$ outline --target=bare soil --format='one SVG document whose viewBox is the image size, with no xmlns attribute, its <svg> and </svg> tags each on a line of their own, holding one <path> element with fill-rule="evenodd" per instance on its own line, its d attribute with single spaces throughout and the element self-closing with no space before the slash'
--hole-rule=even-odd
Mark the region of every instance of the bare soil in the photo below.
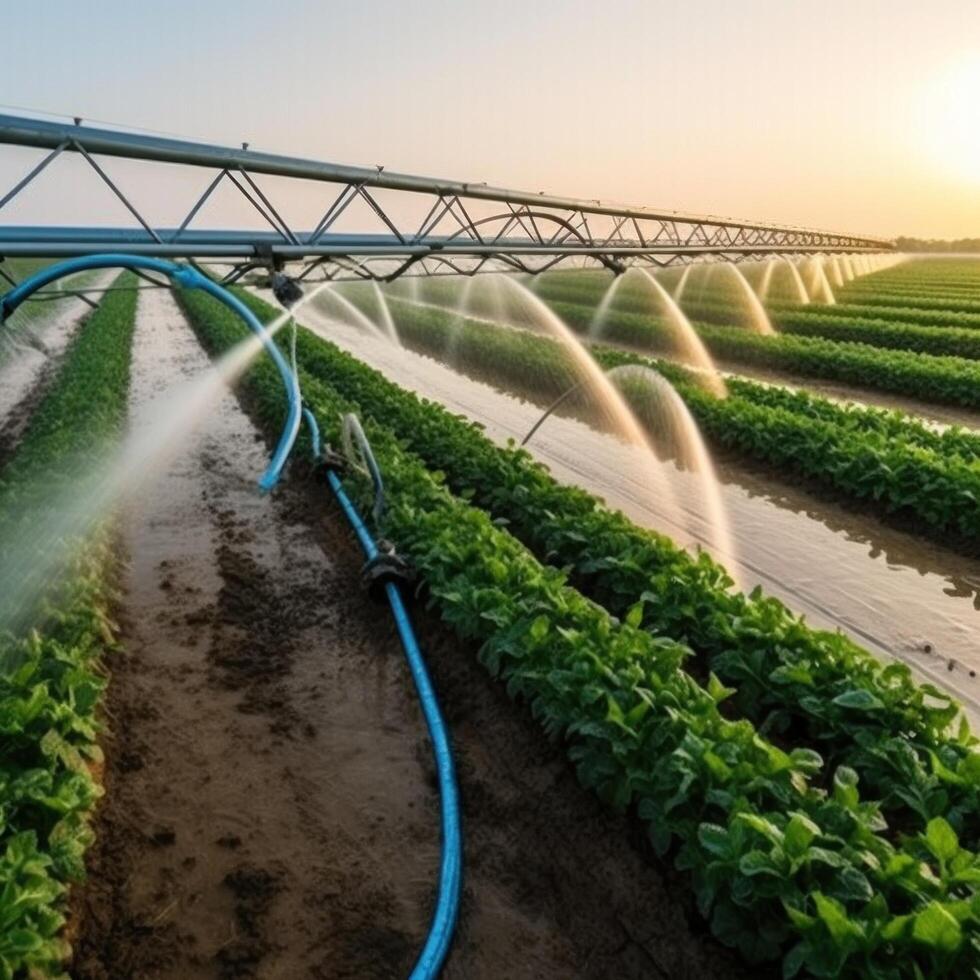
<svg viewBox="0 0 980 980">
<path fill-rule="evenodd" d="M 160 978 L 371 978 L 407 976 L 426 932 L 439 860 L 438 799 L 429 743 L 389 614 L 357 585 L 361 558 L 326 488 L 295 477 L 269 497 L 259 497 L 253 485 L 267 458 L 267 448 L 234 399 L 225 395 L 197 440 L 129 508 L 124 528 L 129 558 L 122 601 L 123 651 L 114 659 L 108 697 L 106 786 L 88 884 L 75 895 L 79 929 L 72 975 L 80 980 Z M 464 817 L 465 885 L 458 935 L 444 974 L 449 978 L 745 977 L 731 955 L 706 935 L 683 882 L 652 860 L 634 822 L 607 812 L 577 784 L 563 756 L 442 626 L 416 608 L 419 635 L 448 719 L 457 758 Z M 206 364 L 168 293 L 142 293 L 133 384 L 133 425 L 153 393 Z"/>
</svg>

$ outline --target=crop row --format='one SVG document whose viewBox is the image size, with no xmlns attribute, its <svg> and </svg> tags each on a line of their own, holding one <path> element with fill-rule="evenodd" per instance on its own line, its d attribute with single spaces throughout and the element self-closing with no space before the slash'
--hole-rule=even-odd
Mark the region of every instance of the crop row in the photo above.
<svg viewBox="0 0 980 980">
<path fill-rule="evenodd" d="M 66 885 L 84 876 L 84 851 L 92 837 L 88 814 L 101 791 L 89 771 L 102 758 L 96 741 L 98 701 L 105 684 L 102 659 L 114 645 L 109 574 L 114 562 L 106 529 L 98 528 L 66 553 L 65 565 L 30 618 L 31 629 L 0 634 L 0 728 L 3 738 L 0 772 L 0 976 L 60 975 L 69 948 L 61 936 Z M 0 560 L 5 576 L 24 573 L 36 556 L 32 552 L 11 554 L 12 542 L 43 537 L 71 493 L 73 477 L 120 432 L 128 390 L 130 348 L 135 312 L 135 291 L 108 293 L 73 341 L 55 383 L 34 414 L 22 442 L 0 476 Z"/>
<path fill-rule="evenodd" d="M 878 291 L 918 291 L 939 294 L 970 294 L 980 297 L 980 281 L 976 276 L 968 278 L 936 278 L 928 276 L 892 275 L 877 275 L 864 279 L 860 279 L 847 284 L 845 290 L 859 291 L 863 290 Z"/>
<path fill-rule="evenodd" d="M 861 297 L 886 295 L 893 296 L 905 296 L 913 303 L 920 299 L 948 302 L 952 304 L 971 303 L 980 300 L 980 291 L 973 289 L 928 288 L 913 286 L 899 286 L 881 284 L 877 286 L 863 285 L 849 286 L 839 291 L 845 302 L 854 299 L 860 301 Z"/>
<path fill-rule="evenodd" d="M 873 433 L 887 440 L 909 444 L 928 449 L 944 457 L 957 455 L 966 461 L 980 460 L 980 433 L 955 426 L 935 429 L 900 411 L 852 404 L 841 404 L 801 390 L 795 390 L 777 385 L 767 385 L 740 378 L 728 378 L 726 382 L 729 392 L 756 404 L 785 409 L 798 415 L 822 420 L 844 429 Z M 657 370 L 680 382 L 692 380 L 691 373 L 673 364 L 657 362 Z"/>
<path fill-rule="evenodd" d="M 964 358 L 920 354 L 909 351 L 882 350 L 867 344 L 834 341 L 815 337 L 765 336 L 729 327 L 699 324 L 696 331 L 712 355 L 726 362 L 757 367 L 877 389 L 929 401 L 980 408 L 980 364 Z M 659 352 L 677 350 L 676 336 L 671 328 L 639 314 L 611 312 L 604 320 L 601 339 Z M 553 303 L 552 307 L 570 327 L 579 331 L 588 331 L 594 312 L 590 309 L 576 304 Z"/>
<path fill-rule="evenodd" d="M 700 686 L 682 667 L 690 652 L 681 644 L 639 628 L 645 606 L 637 603 L 620 622 L 566 584 L 563 574 L 541 563 L 486 513 L 453 496 L 377 419 L 387 416 L 389 390 L 382 378 L 327 344 L 301 332 L 301 363 L 318 351 L 330 361 L 331 373 L 303 370 L 304 396 L 329 436 L 335 438 L 339 413 L 359 408 L 385 476 L 387 503 L 382 531 L 421 570 L 431 603 L 462 638 L 478 643 L 481 662 L 523 702 L 550 736 L 563 737 L 583 783 L 617 806 L 634 808 L 658 850 L 692 875 L 700 906 L 716 934 L 754 960 L 785 954 L 784 975 L 904 977 L 962 975 L 976 949 L 977 911 L 971 903 L 978 864 L 941 817 L 897 846 L 883 838 L 875 807 L 861 801 L 855 772 L 843 766 L 827 778 L 816 752 L 779 750 L 746 721 L 727 721 L 720 707 L 730 694 L 716 678 Z M 205 298 L 190 293 L 181 299 L 204 343 L 216 356 L 244 336 L 239 325 Z M 245 377 L 257 411 L 270 426 L 278 423 L 284 406 L 281 384 L 270 364 L 260 363 Z M 361 374 L 365 386 L 361 402 L 339 392 L 333 368 Z M 419 402 L 415 421 L 449 416 Z M 492 469 L 498 462 L 489 454 L 482 463 Z M 366 496 L 353 472 L 347 478 Z"/>
<path fill-rule="evenodd" d="M 941 435 L 896 414 L 844 408 L 814 397 L 744 381 L 731 382 L 729 398 L 719 399 L 702 390 L 684 369 L 613 348 L 592 349 L 605 368 L 630 363 L 652 366 L 672 382 L 708 438 L 747 459 L 777 468 L 783 478 L 794 477 L 809 486 L 874 506 L 880 512 L 968 552 L 980 545 L 980 516 L 975 500 L 980 498 L 980 467 L 977 436 L 954 429 Z M 436 309 L 394 302 L 391 306 L 403 344 L 437 357 L 451 349 L 453 366 L 491 381 L 504 382 L 528 397 L 552 400 L 582 379 L 571 355 L 555 340 L 526 332 L 491 328 Z M 630 401 L 640 417 L 646 413 L 649 400 L 641 394 Z M 654 432 L 660 427 L 658 418 L 648 419 Z"/>
<path fill-rule="evenodd" d="M 770 312 L 777 323 L 785 312 L 804 312 L 817 316 L 823 316 L 875 320 L 912 326 L 951 328 L 959 330 L 980 330 L 980 313 L 963 313 L 944 310 L 917 309 L 914 305 L 885 306 L 866 303 L 829 305 L 811 304 L 805 306 L 780 303 L 769 305 Z"/>
<path fill-rule="evenodd" d="M 980 282 L 975 278 L 935 278 L 928 276 L 892 275 L 880 274 L 873 277 L 857 280 L 847 284 L 846 289 L 857 291 L 862 289 L 884 291 L 919 291 L 939 293 L 980 295 Z"/>
<path fill-rule="evenodd" d="M 797 306 L 792 308 L 784 307 L 770 314 L 771 323 L 780 335 L 819 337 L 842 342 L 858 343 L 880 348 L 913 351 L 940 356 L 949 356 L 974 360 L 980 358 L 980 332 L 971 327 L 929 326 L 876 317 L 872 314 L 861 317 L 833 312 L 836 307 L 825 307 Z M 738 330 L 742 316 L 741 308 L 730 303 L 696 303 L 686 307 L 688 315 L 699 324 L 695 328 L 700 330 L 702 324 L 716 324 Z M 653 322 L 662 319 L 655 314 L 647 314 Z"/>
<path fill-rule="evenodd" d="M 939 311 L 952 314 L 959 313 L 976 315 L 980 313 L 980 299 L 975 300 L 938 296 L 924 296 L 913 290 L 908 292 L 863 289 L 843 292 L 840 300 L 849 304 L 855 304 L 890 307 L 910 307 L 916 310 Z"/>
</svg>

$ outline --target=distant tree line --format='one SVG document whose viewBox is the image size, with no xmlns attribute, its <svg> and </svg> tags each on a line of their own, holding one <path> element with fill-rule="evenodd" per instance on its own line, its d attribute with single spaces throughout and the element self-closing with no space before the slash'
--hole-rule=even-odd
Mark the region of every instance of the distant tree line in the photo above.
<svg viewBox="0 0 980 980">
<path fill-rule="evenodd" d="M 905 252 L 980 252 L 980 238 L 966 238 L 954 240 L 924 239 L 909 237 L 899 237 L 896 241 L 897 250 Z"/>
</svg>

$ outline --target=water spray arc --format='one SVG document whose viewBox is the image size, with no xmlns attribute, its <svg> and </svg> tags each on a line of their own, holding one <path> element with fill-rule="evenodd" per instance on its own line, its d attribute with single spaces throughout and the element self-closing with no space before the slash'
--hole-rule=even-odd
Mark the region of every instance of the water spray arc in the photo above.
<svg viewBox="0 0 980 980">
<path fill-rule="evenodd" d="M 820 302 L 829 305 L 835 305 L 836 301 L 824 268 L 823 262 L 820 256 L 811 256 L 807 263 L 808 271 L 808 281 L 807 286 L 810 297 L 818 298 Z"/>
<path fill-rule="evenodd" d="M 795 288 L 797 292 L 797 297 L 799 302 L 804 305 L 810 304 L 811 300 L 810 296 L 805 285 L 799 269 L 796 263 L 788 258 L 783 259 L 790 273 Z"/>
<path fill-rule="evenodd" d="M 297 437 L 301 421 L 301 397 L 298 380 L 273 341 L 270 333 L 249 308 L 228 290 L 189 265 L 180 265 L 151 257 L 107 253 L 81 257 L 54 264 L 29 277 L 0 298 L 0 323 L 6 321 L 15 310 L 36 291 L 65 276 L 92 269 L 121 268 L 152 272 L 167 276 L 183 288 L 203 290 L 236 313 L 259 339 L 276 366 L 286 389 L 288 404 L 287 420 L 269 465 L 259 481 L 260 488 L 267 493 L 276 485 Z"/>
<path fill-rule="evenodd" d="M 828 260 L 828 264 L 831 271 L 832 285 L 835 288 L 842 288 L 844 284 L 844 279 L 841 270 L 839 261 L 837 256 L 830 256 Z"/>
<path fill-rule="evenodd" d="M 737 264 L 727 262 L 726 267 L 730 271 L 744 299 L 750 315 L 754 332 L 762 335 L 771 336 L 775 333 L 766 311 L 760 300 Z"/>
<path fill-rule="evenodd" d="M 636 280 L 651 302 L 651 311 L 662 312 L 670 330 L 674 352 L 682 362 L 696 371 L 699 382 L 709 391 L 718 397 L 726 397 L 727 389 L 707 350 L 674 296 L 645 268 L 633 267 L 613 279 L 597 306 L 588 330 L 588 341 L 601 341 L 606 318 L 612 307 L 618 291 L 629 280 Z M 715 266 L 706 266 L 706 277 L 714 270 Z"/>
<path fill-rule="evenodd" d="M 757 296 L 761 302 L 765 302 L 769 292 L 775 267 L 775 259 L 769 259 L 766 264 L 757 291 Z"/>
<path fill-rule="evenodd" d="M 685 267 L 675 287 L 673 294 L 673 299 L 675 303 L 680 304 L 689 278 L 691 273 L 692 265 L 688 263 Z"/>
<path fill-rule="evenodd" d="M 707 512 L 712 547 L 719 555 L 734 556 L 734 547 L 731 529 L 716 473 L 701 433 L 689 410 L 673 386 L 660 372 L 649 366 L 635 365 L 619 365 L 605 372 L 606 377 L 615 384 L 633 410 L 643 417 L 651 432 L 658 432 L 666 443 L 665 451 L 656 454 L 675 460 L 678 470 L 689 470 L 697 478 L 698 491 Z M 588 393 L 588 382 L 584 379 L 565 390 L 547 406 L 521 440 L 520 446 L 525 447 L 548 419 L 564 404 L 580 393 Z"/>
</svg>

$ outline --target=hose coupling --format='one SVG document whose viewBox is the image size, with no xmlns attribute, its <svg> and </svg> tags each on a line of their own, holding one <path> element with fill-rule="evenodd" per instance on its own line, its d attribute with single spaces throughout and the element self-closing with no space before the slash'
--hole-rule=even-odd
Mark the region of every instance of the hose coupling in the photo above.
<svg viewBox="0 0 980 980">
<path fill-rule="evenodd" d="M 349 471 L 349 462 L 346 456 L 328 445 L 323 447 L 313 469 L 313 475 L 316 480 L 326 481 L 328 471 L 334 470 L 339 476 Z"/>
<path fill-rule="evenodd" d="M 288 309 L 292 307 L 303 298 L 304 292 L 297 280 L 280 272 L 273 272 L 270 282 L 273 294 L 281 305 Z"/>
<path fill-rule="evenodd" d="M 364 564 L 361 571 L 361 583 L 373 598 L 384 599 L 384 586 L 390 582 L 405 587 L 409 593 L 413 590 L 418 578 L 416 570 L 409 561 L 396 553 L 393 544 L 382 539 L 378 541 L 378 553 Z"/>
</svg>

